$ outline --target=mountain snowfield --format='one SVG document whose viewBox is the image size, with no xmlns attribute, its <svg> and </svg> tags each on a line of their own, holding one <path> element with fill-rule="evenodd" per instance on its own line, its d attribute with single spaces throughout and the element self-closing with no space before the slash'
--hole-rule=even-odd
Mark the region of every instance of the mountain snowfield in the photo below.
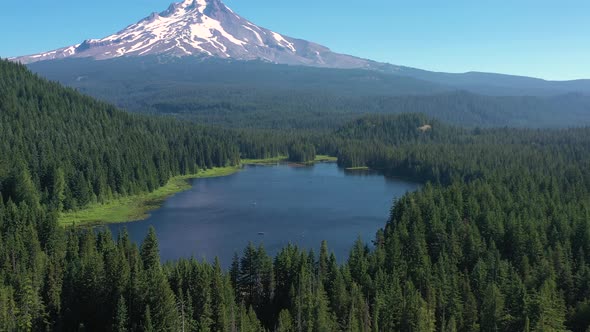
<svg viewBox="0 0 590 332">
<path fill-rule="evenodd" d="M 101 39 L 90 39 L 79 44 L 44 53 L 11 59 L 25 64 L 39 61 L 69 58 L 93 58 L 99 60 L 128 56 L 161 55 L 180 57 L 184 56 L 213 57 L 241 60 L 261 60 L 273 63 L 327 67 L 350 68 L 371 68 L 376 64 L 371 61 L 332 52 L 326 47 L 310 42 L 285 36 L 258 26 L 235 13 L 219 0 L 185 0 L 184 2 L 174 3 L 163 13 L 154 13 L 135 24 L 131 25 L 119 32 Z"/>
</svg>

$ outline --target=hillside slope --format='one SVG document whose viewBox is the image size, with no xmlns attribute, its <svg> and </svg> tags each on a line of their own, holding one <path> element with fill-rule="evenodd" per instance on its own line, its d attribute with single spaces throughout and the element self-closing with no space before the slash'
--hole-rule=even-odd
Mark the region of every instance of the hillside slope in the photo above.
<svg viewBox="0 0 590 332">
<path fill-rule="evenodd" d="M 23 66 L 0 60 L 0 191 L 5 198 L 17 202 L 24 201 L 31 205 L 51 205 L 65 210 L 79 208 L 91 202 L 101 201 L 117 196 L 149 191 L 164 185 L 172 175 L 191 173 L 199 169 L 238 163 L 239 155 L 235 142 L 229 142 L 224 132 L 210 130 L 168 119 L 155 119 L 123 112 L 112 106 L 82 95 L 75 91 L 37 77 Z"/>
<path fill-rule="evenodd" d="M 415 112 L 424 113 L 442 120 L 463 126 L 560 127 L 590 125 L 590 97 L 582 94 L 565 94 L 544 97 L 526 96 L 487 96 L 461 91 L 449 86 L 412 78 L 365 70 L 346 70 L 269 64 L 264 62 L 185 58 L 162 61 L 158 56 L 138 58 L 122 58 L 99 61 L 76 59 L 33 63 L 29 66 L 33 71 L 98 98 L 111 102 L 130 111 L 170 115 L 202 122 L 234 127 L 294 128 L 321 127 L 334 127 L 361 113 L 390 113 Z"/>
</svg>

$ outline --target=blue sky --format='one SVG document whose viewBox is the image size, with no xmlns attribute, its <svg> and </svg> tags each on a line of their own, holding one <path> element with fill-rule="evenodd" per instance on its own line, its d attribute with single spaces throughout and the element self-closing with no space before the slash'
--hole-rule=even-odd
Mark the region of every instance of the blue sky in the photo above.
<svg viewBox="0 0 590 332">
<path fill-rule="evenodd" d="M 259 25 L 287 35 L 317 42 L 339 52 L 390 63 L 437 71 L 455 72 L 482 71 L 524 75 L 552 79 L 590 78 L 590 0 L 518 0 L 514 1 L 502 0 L 417 0 L 413 1 L 381 0 L 350 1 L 344 0 L 226 0 L 225 3 L 235 11 Z M 115 32 L 153 12 L 160 12 L 170 4 L 172 0 L 5 0 L 0 13 L 0 57 L 6 57 L 41 52 L 77 43 L 89 38 L 100 38 Z"/>
</svg>

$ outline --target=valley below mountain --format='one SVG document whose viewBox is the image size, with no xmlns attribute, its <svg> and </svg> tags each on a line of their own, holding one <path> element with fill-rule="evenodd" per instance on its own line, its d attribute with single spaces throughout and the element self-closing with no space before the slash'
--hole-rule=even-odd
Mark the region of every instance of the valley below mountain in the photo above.
<svg viewBox="0 0 590 332">
<path fill-rule="evenodd" d="M 288 128 L 310 129 L 319 128 L 334 128 L 361 114 L 377 113 L 381 114 L 422 113 L 454 124 L 472 127 L 533 127 L 537 128 L 579 126 L 590 124 L 590 96 L 572 92 L 563 94 L 531 96 L 479 94 L 444 84 L 371 70 L 322 68 L 272 64 L 260 61 L 239 61 L 213 58 L 201 59 L 192 57 L 164 58 L 157 56 L 125 57 L 98 61 L 90 59 L 69 59 L 39 62 L 27 65 L 36 73 L 133 112 L 163 115 L 204 123 L 231 127 Z"/>
</svg>

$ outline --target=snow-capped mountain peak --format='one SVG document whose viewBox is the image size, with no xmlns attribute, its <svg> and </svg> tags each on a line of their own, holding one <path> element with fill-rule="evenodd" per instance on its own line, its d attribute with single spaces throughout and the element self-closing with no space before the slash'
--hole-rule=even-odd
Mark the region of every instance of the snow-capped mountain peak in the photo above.
<svg viewBox="0 0 590 332">
<path fill-rule="evenodd" d="M 261 60 L 276 63 L 347 68 L 361 68 L 370 66 L 371 62 L 350 56 L 333 53 L 327 48 L 317 44 L 294 38 L 260 27 L 236 14 L 220 0 L 186 0 L 169 5 L 168 9 L 160 13 L 154 13 L 116 33 L 101 39 L 90 39 L 75 45 L 44 53 L 16 58 L 12 59 L 25 63 L 74 57 L 89 57 L 98 60 L 126 56 L 135 57 L 149 55 L 215 57 L 239 60 Z"/>
</svg>

